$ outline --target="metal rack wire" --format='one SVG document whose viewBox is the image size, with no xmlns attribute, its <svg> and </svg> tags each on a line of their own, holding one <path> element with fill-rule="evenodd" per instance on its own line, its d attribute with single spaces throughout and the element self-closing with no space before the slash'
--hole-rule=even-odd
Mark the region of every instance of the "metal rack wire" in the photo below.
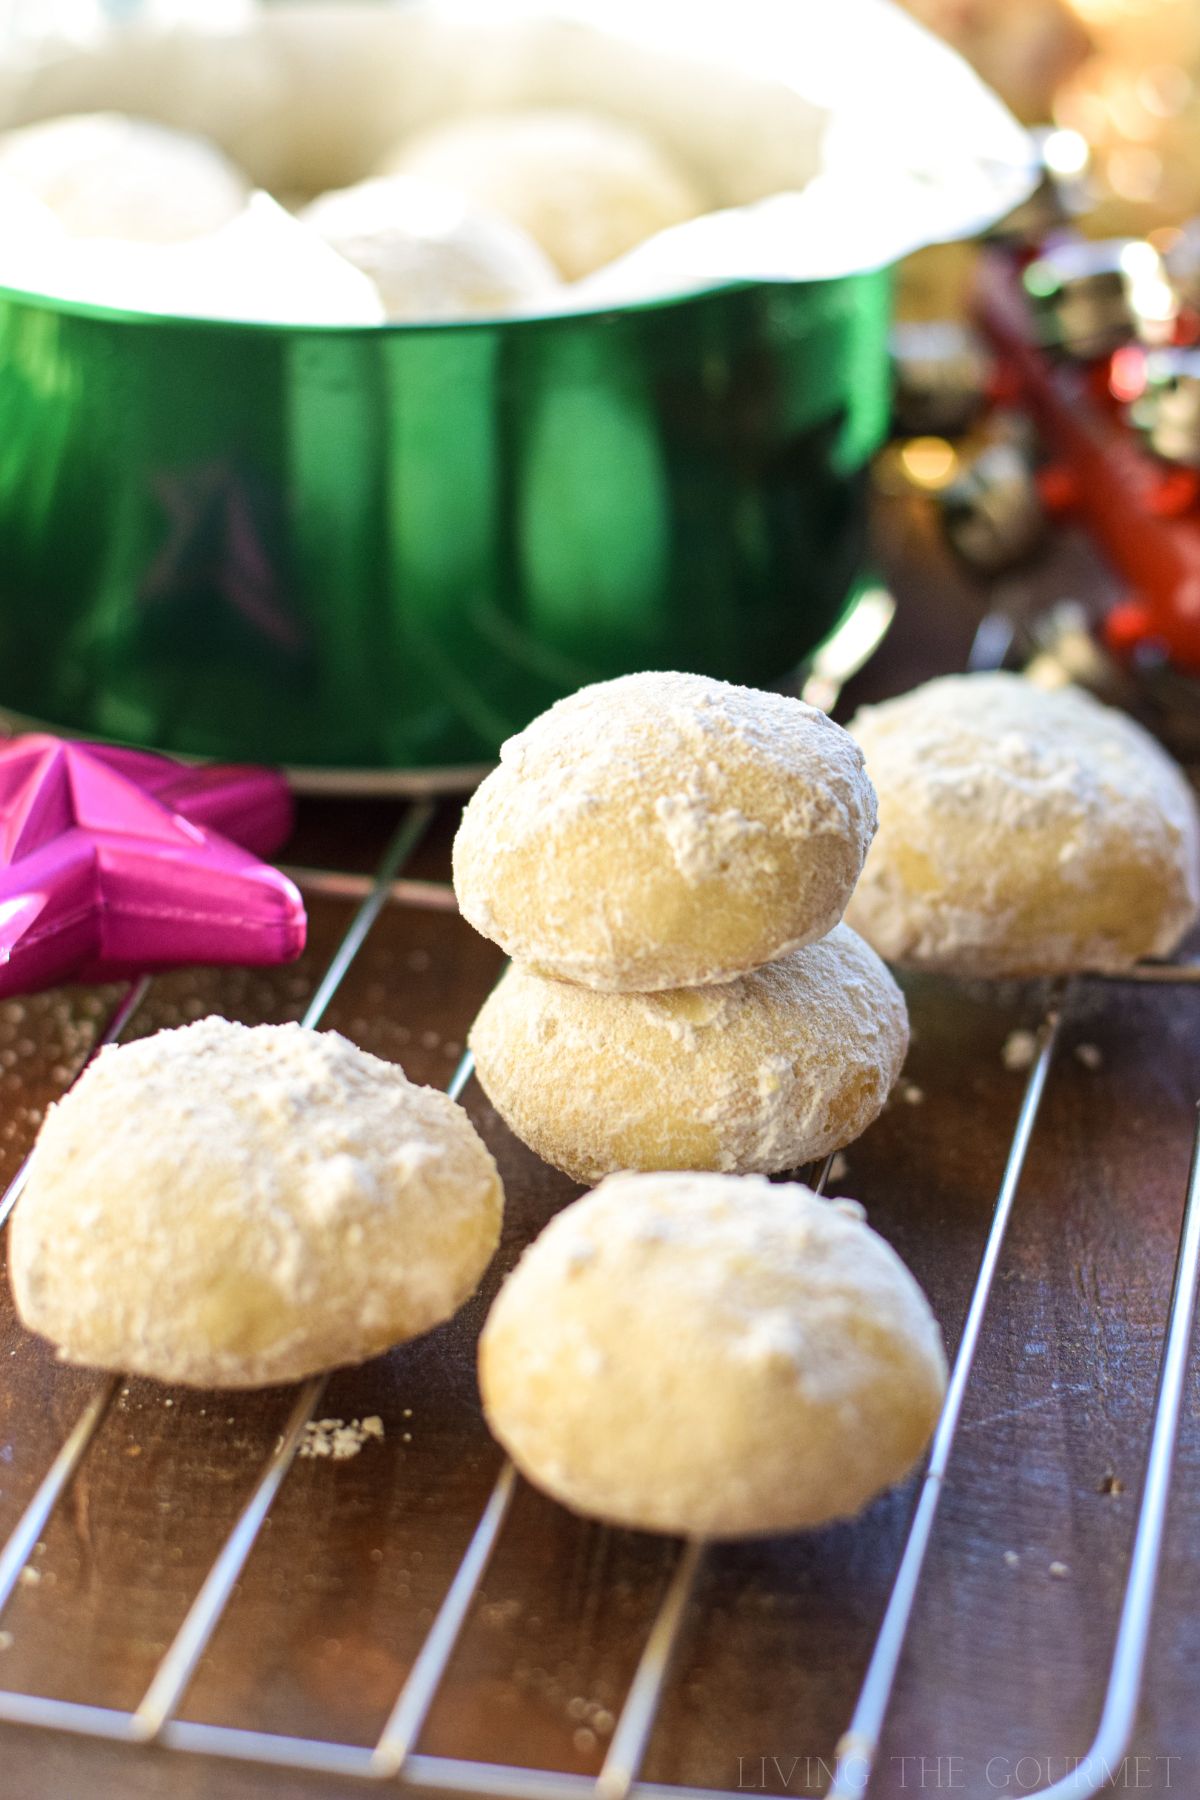
<svg viewBox="0 0 1200 1800">
<path fill-rule="evenodd" d="M 640 1776 L 706 1547 L 699 1539 L 683 1545 L 621 1708 L 602 1768 L 596 1777 L 422 1754 L 418 1742 L 512 1505 L 519 1477 L 506 1461 L 395 1704 L 373 1747 L 181 1720 L 177 1713 L 321 1399 L 326 1377 L 314 1377 L 299 1387 L 287 1424 L 137 1707 L 125 1711 L 0 1689 L 0 1721 L 132 1745 L 155 1743 L 181 1753 L 376 1782 L 392 1780 L 428 1793 L 449 1791 L 514 1800 L 730 1800 L 725 1791 L 645 1782 Z M 830 1800 L 859 1800 L 869 1786 L 1002 1249 L 1071 992 L 1064 985 L 1041 1026 L 941 1416 L 889 1599 L 848 1728 L 839 1741 Z M 1090 1751 L 1070 1776 L 1041 1791 L 1050 1800 L 1086 1800 L 1100 1792 L 1129 1743 L 1136 1717 L 1159 1566 L 1200 1269 L 1200 1125 L 1184 1207 L 1131 1559 L 1101 1714 Z M 421 802 L 409 807 L 303 1017 L 304 1025 L 317 1026 L 377 918 L 388 901 L 449 908 L 453 898 L 437 884 L 404 882 L 400 873 L 430 825 L 434 808 Z M 110 1406 L 120 1377 L 107 1377 L 95 1390 L 0 1553 L 0 1613 L 6 1607 L 53 1511 L 64 1495 Z M 146 980 L 129 985 L 96 1048 L 119 1039 L 147 992 Z M 1147 966 L 1120 980 L 1196 982 L 1200 965 Z M 311 885 L 359 897 L 360 878 L 309 873 Z M 27 1158 L 0 1202 L 0 1226 L 20 1197 L 28 1171 Z M 473 1074 L 469 1054 L 460 1061 L 447 1091 L 459 1097 Z"/>
</svg>

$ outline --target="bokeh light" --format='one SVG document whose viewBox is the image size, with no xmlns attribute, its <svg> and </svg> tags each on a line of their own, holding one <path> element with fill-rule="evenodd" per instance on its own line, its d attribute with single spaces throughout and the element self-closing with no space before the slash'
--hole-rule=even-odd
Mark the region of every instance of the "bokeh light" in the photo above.
<svg viewBox="0 0 1200 1800">
<path fill-rule="evenodd" d="M 934 492 L 948 485 L 958 473 L 959 461 L 957 452 L 949 442 L 939 437 L 926 436 L 911 439 L 900 452 L 900 461 L 906 476 L 913 485 Z"/>
</svg>

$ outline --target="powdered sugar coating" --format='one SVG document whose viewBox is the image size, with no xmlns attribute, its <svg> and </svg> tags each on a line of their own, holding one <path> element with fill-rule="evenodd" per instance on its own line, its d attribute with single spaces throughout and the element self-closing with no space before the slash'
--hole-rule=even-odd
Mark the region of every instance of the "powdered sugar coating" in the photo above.
<svg viewBox="0 0 1200 1800">
<path fill-rule="evenodd" d="M 545 299 L 558 284 L 556 273 L 532 239 L 504 218 L 468 208 L 453 192 L 410 178 L 399 176 L 363 181 L 350 188 L 324 194 L 305 209 L 300 218 L 375 283 L 389 320 L 441 319 L 501 314 Z"/>
<path fill-rule="evenodd" d="M 907 1471 L 926 1444 L 944 1394 L 946 1367 L 938 1328 L 915 1280 L 887 1244 L 850 1211 L 797 1184 L 771 1184 L 763 1178 L 672 1173 L 615 1176 L 555 1217 L 524 1255 L 494 1303 L 480 1342 L 480 1380 L 489 1425 L 529 1479 L 568 1506 L 617 1524 L 675 1533 L 732 1536 L 800 1529 L 851 1514 Z"/>
<path fill-rule="evenodd" d="M 460 1107 L 338 1036 L 292 1025 L 248 1027 L 209 1017 L 187 1027 L 103 1051 L 41 1127 L 29 1179 L 11 1228 L 10 1275 L 22 1320 L 57 1345 L 62 1359 L 196 1385 L 242 1387 L 289 1381 L 330 1366 L 360 1361 L 447 1319 L 474 1290 L 497 1244 L 504 1198 L 494 1162 Z"/>
<path fill-rule="evenodd" d="M 1155 740 L 1130 718 L 1075 688 L 1043 691 L 1019 676 L 999 673 L 944 677 L 858 715 L 851 724 L 879 795 L 880 827 L 846 917 L 888 961 L 972 976 L 1025 976 L 1126 968 L 1143 956 L 1168 956 L 1194 922 L 1200 909 L 1200 825 L 1195 797 L 1182 772 Z"/>
<path fill-rule="evenodd" d="M 902 1067 L 909 1039 L 905 1000 L 881 960 L 849 928 L 840 924 L 825 938 L 727 984 L 641 995 L 595 992 L 511 966 L 482 1008 L 469 1037 L 480 1082 L 508 1126 L 543 1158 L 589 1185 L 617 1170 L 690 1169 L 772 1173 L 793 1169 L 855 1139 L 878 1115 Z"/>
<path fill-rule="evenodd" d="M 72 236 L 113 238 L 148 243 L 172 243 L 216 231 L 240 214 L 249 194 L 249 182 L 212 142 L 153 122 L 112 113 L 93 113 L 47 119 L 0 135 L 0 174 L 39 198 Z"/>
<path fill-rule="evenodd" d="M 643 992 L 726 981 L 826 935 L 841 918 L 875 828 L 875 799 L 857 745 L 823 713 L 795 699 L 688 674 L 648 672 L 589 686 L 555 705 L 502 747 L 500 762 L 466 808 L 454 848 L 454 878 L 461 911 L 478 930 L 540 973 L 609 991 Z"/>
<path fill-rule="evenodd" d="M 476 206 L 510 220 L 538 243 L 566 281 L 574 281 L 609 263 L 659 231 L 700 215 L 706 207 L 685 171 L 642 132 L 614 118 L 566 107 L 479 114 L 442 123 L 401 145 L 385 163 L 385 172 L 397 171 L 451 187 Z"/>
</svg>

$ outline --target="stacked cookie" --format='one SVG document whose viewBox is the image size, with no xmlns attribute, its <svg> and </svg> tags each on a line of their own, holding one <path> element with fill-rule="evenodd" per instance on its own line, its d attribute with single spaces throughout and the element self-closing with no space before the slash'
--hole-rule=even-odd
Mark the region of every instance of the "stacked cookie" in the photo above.
<svg viewBox="0 0 1200 1800">
<path fill-rule="evenodd" d="M 511 741 L 467 808 L 454 847 L 454 880 L 463 916 L 514 958 L 470 1033 L 479 1079 L 500 1115 L 538 1154 L 586 1184 L 621 1169 L 778 1173 L 819 1158 L 856 1137 L 879 1113 L 900 1071 L 909 1038 L 904 999 L 878 956 L 841 921 L 876 827 L 875 796 L 856 743 L 824 714 L 795 699 L 684 674 L 645 673 L 591 686 L 557 704 Z"/>
<path fill-rule="evenodd" d="M 594 686 L 557 705 L 512 741 L 468 807 L 455 846 L 455 882 L 463 915 L 515 958 L 470 1033 L 480 1080 L 499 1113 L 535 1151 L 596 1190 L 558 1213 L 503 1285 L 480 1340 L 480 1385 L 489 1425 L 528 1478 L 573 1509 L 619 1524 L 694 1535 L 734 1536 L 803 1528 L 852 1513 L 909 1469 L 928 1438 L 945 1388 L 945 1362 L 937 1325 L 915 1279 L 852 1202 L 821 1200 L 806 1188 L 761 1179 L 820 1157 L 857 1135 L 881 1109 L 908 1047 L 905 1003 L 879 957 L 840 921 L 875 830 L 875 797 L 856 744 L 823 714 L 794 700 L 683 674 L 642 674 Z"/>
</svg>

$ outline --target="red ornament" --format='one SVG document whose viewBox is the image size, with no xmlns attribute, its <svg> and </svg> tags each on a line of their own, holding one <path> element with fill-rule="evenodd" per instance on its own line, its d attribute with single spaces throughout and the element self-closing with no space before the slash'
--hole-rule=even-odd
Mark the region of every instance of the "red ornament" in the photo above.
<svg viewBox="0 0 1200 1800">
<path fill-rule="evenodd" d="M 1194 476 L 1190 470 L 1169 471 L 1131 434 L 1108 389 L 1108 365 L 1103 363 L 1104 389 L 1097 387 L 1096 371 L 1068 358 L 1048 356 L 1038 340 L 1019 273 L 996 252 L 986 253 L 975 286 L 975 312 L 996 356 L 1020 384 L 1023 407 L 1031 414 L 1056 465 L 1069 469 L 1074 483 L 1077 515 L 1133 597 L 1110 614 L 1105 626 L 1106 641 L 1118 654 L 1131 655 L 1143 644 L 1184 672 L 1200 673 L 1200 520 Z"/>
<path fill-rule="evenodd" d="M 191 963 L 271 964 L 293 960 L 305 946 L 306 920 L 300 893 L 287 877 L 256 858 L 277 849 L 291 830 L 292 802 L 284 778 L 270 771 L 238 767 L 186 767 L 152 754 L 31 734 L 0 746 L 0 998 L 73 980 L 99 980 Z"/>
</svg>

